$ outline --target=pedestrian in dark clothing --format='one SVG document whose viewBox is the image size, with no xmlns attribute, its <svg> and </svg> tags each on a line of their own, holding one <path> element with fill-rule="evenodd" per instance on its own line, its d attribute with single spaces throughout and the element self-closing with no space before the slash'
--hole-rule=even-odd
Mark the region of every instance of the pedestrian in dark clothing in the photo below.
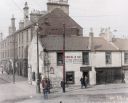
<svg viewBox="0 0 128 103">
<path fill-rule="evenodd" d="M 62 80 L 60 84 L 64 93 L 65 92 L 65 88 L 64 85 L 65 87 L 65 82 L 63 81 Z"/>
<path fill-rule="evenodd" d="M 83 77 L 81 77 L 80 80 L 81 84 L 81 88 L 83 88 L 84 84 L 83 83 Z"/>
<path fill-rule="evenodd" d="M 86 84 L 85 77 L 83 79 L 83 85 L 86 89 Z"/>
<path fill-rule="evenodd" d="M 44 95 L 44 99 L 48 99 L 48 81 L 45 79 L 44 79 L 40 82 L 42 82 L 43 93 Z"/>
<path fill-rule="evenodd" d="M 47 80 L 48 86 L 48 93 L 50 93 L 50 88 L 51 84 L 49 79 Z"/>
<path fill-rule="evenodd" d="M 3 75 L 3 68 L 1 72 Z"/>
<path fill-rule="evenodd" d="M 87 87 L 88 81 L 88 77 L 86 75 L 85 77 L 85 89 Z"/>
</svg>

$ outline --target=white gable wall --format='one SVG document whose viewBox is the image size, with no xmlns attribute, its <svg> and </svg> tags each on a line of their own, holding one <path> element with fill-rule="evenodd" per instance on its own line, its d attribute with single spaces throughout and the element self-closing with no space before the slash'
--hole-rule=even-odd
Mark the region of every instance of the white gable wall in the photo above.
<svg viewBox="0 0 128 103">
<path fill-rule="evenodd" d="M 30 45 L 29 44 L 28 53 L 28 81 L 31 82 L 32 80 L 32 72 L 35 72 L 35 76 L 37 76 L 37 38 L 38 37 L 34 36 Z M 43 54 L 40 54 L 43 50 L 43 47 L 42 47 L 40 42 L 38 42 L 39 46 L 38 44 L 39 48 L 39 71 L 41 73 L 43 73 L 44 67 L 44 61 Z"/>
</svg>

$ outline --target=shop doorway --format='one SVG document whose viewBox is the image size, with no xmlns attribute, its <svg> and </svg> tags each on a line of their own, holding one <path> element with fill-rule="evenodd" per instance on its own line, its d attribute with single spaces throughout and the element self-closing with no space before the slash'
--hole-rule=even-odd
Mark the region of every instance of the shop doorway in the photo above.
<svg viewBox="0 0 128 103">
<path fill-rule="evenodd" d="M 84 71 L 83 70 L 82 75 L 84 79 L 86 75 L 87 78 L 87 84 L 89 84 L 89 71 Z"/>
</svg>

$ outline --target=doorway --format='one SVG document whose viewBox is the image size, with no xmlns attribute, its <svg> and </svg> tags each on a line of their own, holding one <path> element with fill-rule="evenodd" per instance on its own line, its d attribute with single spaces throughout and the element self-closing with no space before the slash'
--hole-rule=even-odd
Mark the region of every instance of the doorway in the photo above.
<svg viewBox="0 0 128 103">
<path fill-rule="evenodd" d="M 84 71 L 83 70 L 82 75 L 84 79 L 86 75 L 87 78 L 87 84 L 89 84 L 89 71 Z"/>
</svg>

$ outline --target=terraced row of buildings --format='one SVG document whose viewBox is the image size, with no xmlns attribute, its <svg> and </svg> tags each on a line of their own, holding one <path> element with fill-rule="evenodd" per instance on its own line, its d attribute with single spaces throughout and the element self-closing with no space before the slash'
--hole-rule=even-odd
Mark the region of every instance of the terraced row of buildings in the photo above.
<svg viewBox="0 0 128 103">
<path fill-rule="evenodd" d="M 71 84 L 79 84 L 80 76 L 88 76 L 88 83 L 91 85 L 106 83 L 128 82 L 128 46 L 127 48 L 128 39 L 114 38 L 112 33 L 109 28 L 101 31 L 98 37 L 95 37 L 95 33 L 92 31 L 90 31 L 89 36 L 85 37 L 83 33 L 83 28 L 77 23 L 69 16 L 69 8 L 68 1 L 60 0 L 56 1 L 52 0 L 49 0 L 47 4 L 47 11 L 34 11 L 29 14 L 29 7 L 26 1 L 25 6 L 23 9 L 24 13 L 24 20 L 19 22 L 19 27 L 20 28 L 16 29 L 15 24 L 15 19 L 13 16 L 11 19 L 11 25 L 9 28 L 9 35 L 5 39 L 0 41 L 0 66 L 8 73 L 13 72 L 15 65 L 15 73 L 23 76 L 28 77 L 29 83 L 35 84 L 37 77 L 37 68 L 39 63 L 39 72 L 41 76 L 50 78 L 53 84 L 59 85 L 61 80 L 63 79 L 63 65 L 64 61 L 63 56 L 63 44 L 65 40 L 65 75 L 66 83 Z M 38 42 L 39 50 L 37 54 L 37 34 L 38 36 Z M 39 61 L 37 64 L 37 55 L 39 57 Z M 64 40 L 64 33 L 66 35 Z"/>
</svg>

